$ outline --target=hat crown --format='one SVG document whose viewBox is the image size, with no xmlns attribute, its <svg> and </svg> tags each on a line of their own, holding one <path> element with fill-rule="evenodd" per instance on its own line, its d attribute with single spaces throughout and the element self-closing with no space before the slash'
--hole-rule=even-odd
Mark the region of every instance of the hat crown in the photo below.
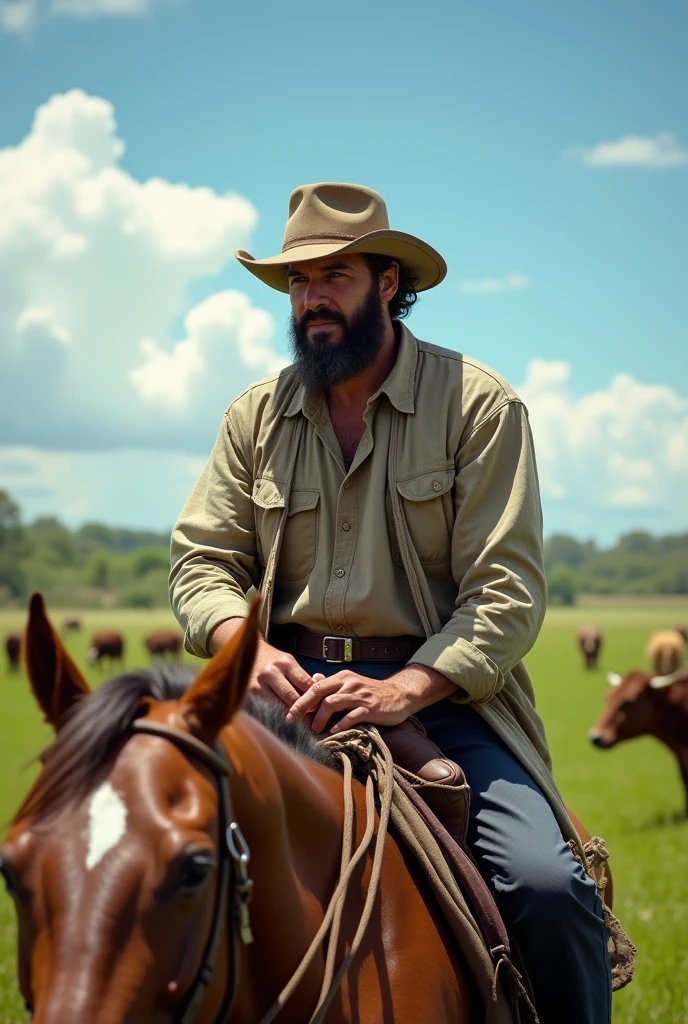
<svg viewBox="0 0 688 1024">
<path fill-rule="evenodd" d="M 294 246 L 302 245 L 310 242 L 343 242 L 352 241 L 370 232 L 390 229 L 386 205 L 381 195 L 372 189 L 355 184 L 330 182 L 302 185 L 292 192 L 289 202 L 289 218 L 287 222 L 284 239 L 283 252 Z"/>
</svg>

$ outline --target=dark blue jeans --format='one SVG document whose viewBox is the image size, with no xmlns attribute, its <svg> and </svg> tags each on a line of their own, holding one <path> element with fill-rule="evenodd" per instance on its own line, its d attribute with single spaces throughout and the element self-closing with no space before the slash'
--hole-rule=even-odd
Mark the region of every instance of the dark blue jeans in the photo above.
<svg viewBox="0 0 688 1024">
<path fill-rule="evenodd" d="M 608 1024 L 611 1018 L 611 975 L 607 952 L 607 936 L 596 886 L 568 849 L 547 799 L 526 770 L 472 707 L 443 699 L 416 715 L 439 748 L 462 767 L 471 789 L 468 844 L 518 946 L 530 978 L 541 1024 Z M 363 675 L 382 680 L 404 666 L 358 662 L 349 667 Z M 346 666 L 299 657 L 299 661 L 308 673 L 333 674 Z"/>
</svg>

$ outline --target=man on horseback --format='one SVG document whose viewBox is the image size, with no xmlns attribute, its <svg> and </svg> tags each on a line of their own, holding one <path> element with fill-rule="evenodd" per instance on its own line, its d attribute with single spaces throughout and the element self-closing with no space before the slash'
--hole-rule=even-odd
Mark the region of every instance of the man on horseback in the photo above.
<svg viewBox="0 0 688 1024">
<path fill-rule="evenodd" d="M 283 253 L 261 261 L 237 252 L 239 261 L 260 280 L 291 296 L 293 365 L 239 395 L 225 415 L 215 447 L 175 526 L 172 545 L 171 599 L 190 651 L 203 657 L 215 653 L 240 626 L 252 586 L 263 591 L 263 630 L 250 689 L 287 705 L 291 720 L 308 716 L 315 733 L 366 722 L 388 727 L 416 715 L 440 750 L 462 766 L 472 791 L 468 843 L 521 950 L 542 1024 L 606 1024 L 611 1014 L 611 982 L 601 904 L 595 887 L 566 844 L 576 836 L 553 779 L 546 739 L 523 658 L 537 637 L 545 607 L 541 515 L 534 453 L 526 411 L 512 388 L 491 370 L 456 352 L 418 341 L 402 323 L 420 292 L 441 283 L 447 269 L 441 256 L 422 240 L 389 228 L 383 197 L 362 186 L 332 183 L 300 186 L 291 196 Z"/>
</svg>

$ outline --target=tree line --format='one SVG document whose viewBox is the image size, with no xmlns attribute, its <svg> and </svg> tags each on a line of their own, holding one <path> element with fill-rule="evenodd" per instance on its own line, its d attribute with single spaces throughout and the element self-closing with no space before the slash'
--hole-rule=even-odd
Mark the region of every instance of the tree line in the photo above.
<svg viewBox="0 0 688 1024">
<path fill-rule="evenodd" d="M 169 533 L 118 528 L 92 521 L 72 531 L 55 517 L 40 517 L 27 524 L 23 522 L 19 506 L 7 492 L 0 490 L 0 606 L 21 604 L 32 590 L 41 589 L 51 605 L 66 607 L 163 607 L 167 605 L 167 575 L 169 567 Z M 606 595 L 688 594 L 688 533 L 660 537 L 638 531 L 624 534 L 612 548 L 599 548 L 594 541 L 581 541 L 566 535 L 552 535 L 544 544 L 549 598 L 552 603 L 574 604 L 579 593 Z"/>
</svg>

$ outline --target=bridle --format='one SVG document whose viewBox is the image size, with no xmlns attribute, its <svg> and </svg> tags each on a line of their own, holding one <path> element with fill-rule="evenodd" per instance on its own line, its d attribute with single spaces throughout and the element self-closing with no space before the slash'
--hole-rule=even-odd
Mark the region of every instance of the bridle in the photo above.
<svg viewBox="0 0 688 1024">
<path fill-rule="evenodd" d="M 174 744 L 186 755 L 199 761 L 211 770 L 217 785 L 219 796 L 219 875 L 212 922 L 201 965 L 189 992 L 175 1013 L 172 1024 L 192 1024 L 200 1009 L 214 972 L 227 915 L 227 906 L 231 905 L 231 947 L 230 982 L 226 987 L 221 1006 L 216 1014 L 214 1024 L 223 1024 L 232 1009 L 238 986 L 238 968 L 241 944 L 248 945 L 253 941 L 248 908 L 254 886 L 247 869 L 250 858 L 250 851 L 234 815 L 228 779 L 233 769 L 222 744 L 217 743 L 214 750 L 191 735 L 171 726 L 144 719 L 136 719 L 132 726 L 133 731 L 167 739 Z M 33 1020 L 33 1007 L 29 1001 L 24 1002 L 29 1021 Z"/>
<path fill-rule="evenodd" d="M 214 972 L 227 916 L 227 907 L 231 906 L 231 947 L 230 982 L 226 987 L 222 1003 L 215 1017 L 215 1024 L 223 1024 L 231 1011 L 237 992 L 239 976 L 238 968 L 241 944 L 248 945 L 253 941 L 248 908 L 252 893 L 253 883 L 247 872 L 250 852 L 239 826 L 234 817 L 229 782 L 232 766 L 222 745 L 217 743 L 214 750 L 200 740 L 172 726 L 137 718 L 132 727 L 137 732 L 164 738 L 175 744 L 185 754 L 199 761 L 211 770 L 217 785 L 219 796 L 219 875 L 212 922 L 201 965 L 189 992 L 175 1014 L 173 1024 L 192 1024 L 201 1006 Z"/>
</svg>

